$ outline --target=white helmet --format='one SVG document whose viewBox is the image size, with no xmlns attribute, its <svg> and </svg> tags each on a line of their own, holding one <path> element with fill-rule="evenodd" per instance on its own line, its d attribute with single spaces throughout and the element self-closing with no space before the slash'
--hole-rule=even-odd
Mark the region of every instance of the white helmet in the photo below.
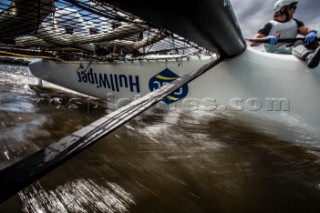
<svg viewBox="0 0 320 213">
<path fill-rule="evenodd" d="M 297 4 L 298 2 L 298 0 L 278 0 L 274 5 L 273 9 L 275 13 L 276 12 L 279 12 L 281 9 L 282 8 L 285 6 L 287 6 L 291 4 L 295 4 L 293 3 Z"/>
</svg>

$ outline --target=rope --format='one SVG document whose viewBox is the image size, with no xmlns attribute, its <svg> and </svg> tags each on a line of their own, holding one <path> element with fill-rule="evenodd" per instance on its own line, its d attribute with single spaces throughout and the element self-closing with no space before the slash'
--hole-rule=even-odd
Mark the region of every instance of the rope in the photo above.
<svg viewBox="0 0 320 213">
<path fill-rule="evenodd" d="M 19 57 L 31 58 L 35 58 L 48 59 L 59 61 L 65 63 L 71 63 L 69 62 L 64 60 L 51 56 L 42 56 L 22 54 L 5 51 L 1 51 L 0 49 L 0 53 L 3 54 Z"/>
</svg>

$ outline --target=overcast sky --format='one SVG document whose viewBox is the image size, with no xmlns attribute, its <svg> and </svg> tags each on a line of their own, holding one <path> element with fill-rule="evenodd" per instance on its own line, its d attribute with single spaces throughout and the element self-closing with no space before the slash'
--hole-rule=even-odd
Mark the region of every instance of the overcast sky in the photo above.
<svg viewBox="0 0 320 213">
<path fill-rule="evenodd" d="M 266 22 L 272 19 L 273 13 L 272 9 L 274 4 L 277 0 L 230 0 L 240 26 L 244 37 L 247 38 L 253 37 L 259 28 Z M 300 20 L 307 26 L 311 27 L 316 28 L 320 31 L 320 0 L 300 0 L 294 17 Z M 317 34 L 320 35 L 320 32 Z"/>
</svg>

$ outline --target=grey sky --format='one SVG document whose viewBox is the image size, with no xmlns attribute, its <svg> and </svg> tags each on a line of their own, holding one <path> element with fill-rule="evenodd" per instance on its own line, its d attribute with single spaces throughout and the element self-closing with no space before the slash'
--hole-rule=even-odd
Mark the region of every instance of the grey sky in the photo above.
<svg viewBox="0 0 320 213">
<path fill-rule="evenodd" d="M 240 26 L 244 37 L 247 38 L 253 37 L 259 28 L 266 22 L 272 19 L 273 13 L 272 9 L 274 4 L 277 0 L 230 0 Z M 300 20 L 307 26 L 320 30 L 320 17 L 319 13 L 320 7 L 320 0 L 300 0 L 294 17 Z"/>
</svg>

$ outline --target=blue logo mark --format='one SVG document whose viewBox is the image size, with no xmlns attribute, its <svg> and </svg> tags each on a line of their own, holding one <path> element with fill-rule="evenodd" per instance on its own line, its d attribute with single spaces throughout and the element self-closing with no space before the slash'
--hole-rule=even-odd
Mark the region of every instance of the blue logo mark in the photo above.
<svg viewBox="0 0 320 213">
<path fill-rule="evenodd" d="M 151 78 L 149 82 L 149 87 L 150 91 L 156 90 L 157 89 L 165 85 L 178 78 L 180 77 L 173 72 L 169 69 L 167 68 L 165 69 L 156 75 Z M 184 85 L 179 89 L 170 94 L 163 99 L 164 102 L 169 105 L 170 104 L 175 102 L 185 97 L 188 93 L 188 85 Z"/>
</svg>

